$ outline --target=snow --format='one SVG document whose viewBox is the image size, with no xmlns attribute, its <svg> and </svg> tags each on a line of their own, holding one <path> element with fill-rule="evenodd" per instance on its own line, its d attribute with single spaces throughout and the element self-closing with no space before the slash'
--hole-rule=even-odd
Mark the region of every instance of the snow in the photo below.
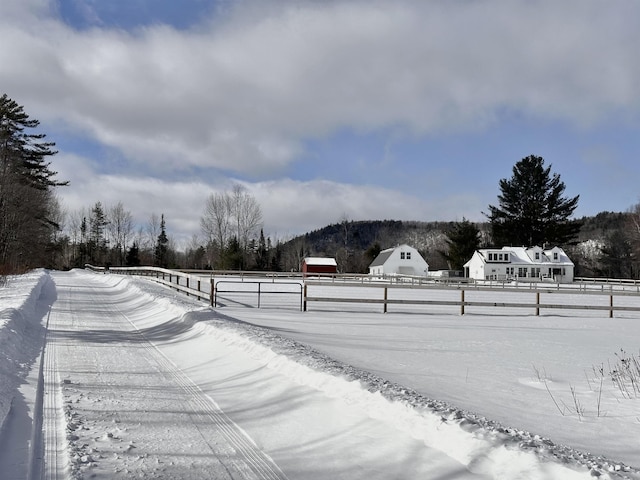
<svg viewBox="0 0 640 480">
<path fill-rule="evenodd" d="M 304 260 L 307 265 L 322 266 L 337 266 L 336 260 L 334 258 L 322 257 L 306 257 Z"/>
<path fill-rule="evenodd" d="M 463 317 L 456 307 L 394 305 L 383 315 L 380 305 L 312 303 L 308 312 L 301 312 L 295 294 L 266 296 L 259 309 L 251 307 L 252 297 L 239 301 L 226 293 L 217 309 L 146 279 L 80 272 L 36 272 L 11 278 L 0 290 L 0 468 L 4 478 L 203 478 L 466 478 L 523 479 L 640 478 L 635 466 L 640 466 L 640 398 L 625 394 L 606 374 L 623 359 L 637 358 L 640 341 L 639 313 L 618 311 L 612 320 L 605 311 L 543 311 L 541 317 L 523 309 L 469 308 Z M 600 296 L 568 294 L 563 301 L 597 304 Z M 352 288 L 348 296 L 374 297 L 373 289 Z M 531 301 L 531 292 L 515 293 L 509 301 Z M 456 293 L 433 291 L 428 294 L 449 299 Z M 624 304 L 640 305 L 639 296 L 628 296 Z M 468 297 L 490 298 L 491 292 L 475 292 Z M 319 296 L 329 294 L 332 287 L 317 287 Z"/>
</svg>

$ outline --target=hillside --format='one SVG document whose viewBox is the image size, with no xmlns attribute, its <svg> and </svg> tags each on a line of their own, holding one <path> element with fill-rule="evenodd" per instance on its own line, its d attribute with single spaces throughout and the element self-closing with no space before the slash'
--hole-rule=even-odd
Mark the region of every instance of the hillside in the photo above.
<svg viewBox="0 0 640 480">
<path fill-rule="evenodd" d="M 441 253 L 447 249 L 446 234 L 455 222 L 437 222 L 382 220 L 345 221 L 327 226 L 296 237 L 282 245 L 284 270 L 295 269 L 304 256 L 328 256 L 335 257 L 341 271 L 356 272 L 366 272 L 368 266 L 380 250 L 405 243 L 418 249 L 433 270 L 447 269 L 447 264 Z M 582 224 L 577 245 L 564 246 L 576 264 L 577 276 L 595 276 L 600 274 L 598 262 L 602 247 L 614 232 L 624 231 L 628 223 L 630 214 L 619 212 L 601 212 L 594 216 L 584 217 L 575 220 Z M 480 230 L 484 242 L 489 243 L 489 224 L 484 222 L 476 224 Z"/>
</svg>

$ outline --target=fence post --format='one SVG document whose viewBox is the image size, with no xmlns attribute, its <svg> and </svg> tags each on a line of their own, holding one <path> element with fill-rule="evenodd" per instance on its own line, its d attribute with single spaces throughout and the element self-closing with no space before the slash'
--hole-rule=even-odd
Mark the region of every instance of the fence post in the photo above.
<svg viewBox="0 0 640 480">
<path fill-rule="evenodd" d="M 387 307 L 388 291 L 388 287 L 385 286 L 384 289 L 384 306 L 383 313 L 387 313 Z"/>
<path fill-rule="evenodd" d="M 610 294 L 610 305 L 609 318 L 613 318 L 613 294 Z"/>
<path fill-rule="evenodd" d="M 540 301 L 540 293 L 538 290 L 536 293 L 536 316 L 539 316 L 540 312 L 540 307 L 539 309 Z"/>
<path fill-rule="evenodd" d="M 215 307 L 215 283 L 212 278 L 210 284 L 210 306 Z"/>
<path fill-rule="evenodd" d="M 258 282 L 258 308 L 260 308 L 261 290 L 261 282 Z"/>
<path fill-rule="evenodd" d="M 189 277 L 186 277 L 186 288 L 188 289 L 190 288 L 190 284 Z M 191 295 L 190 294 L 188 290 L 187 289 L 186 294 L 187 297 Z"/>
<path fill-rule="evenodd" d="M 465 313 L 465 291 L 463 288 L 461 291 L 461 313 L 459 314 L 464 315 Z"/>
<path fill-rule="evenodd" d="M 307 285 L 305 281 L 303 291 L 303 312 L 306 312 L 307 310 Z"/>
</svg>

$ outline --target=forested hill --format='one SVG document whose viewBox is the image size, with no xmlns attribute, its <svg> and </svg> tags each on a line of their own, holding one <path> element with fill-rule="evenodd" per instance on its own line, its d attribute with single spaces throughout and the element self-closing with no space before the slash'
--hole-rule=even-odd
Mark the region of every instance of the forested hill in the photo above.
<svg viewBox="0 0 640 480">
<path fill-rule="evenodd" d="M 293 265 L 305 256 L 328 256 L 336 258 L 342 271 L 359 272 L 366 272 L 369 264 L 380 250 L 406 243 L 418 249 L 427 260 L 432 270 L 449 268 L 441 253 L 447 250 L 447 233 L 456 222 L 434 222 L 383 220 L 344 221 L 318 229 L 292 239 L 282 245 L 284 251 L 291 260 Z M 602 212 L 594 216 L 577 219 L 582 225 L 578 238 L 578 245 L 564 247 L 569 251 L 577 266 L 583 269 L 582 274 L 596 275 L 597 256 L 601 253 L 583 245 L 605 245 L 614 234 L 628 229 L 630 214 L 617 212 Z M 486 244 L 490 240 L 488 222 L 476 223 L 481 233 L 481 242 Z"/>
<path fill-rule="evenodd" d="M 306 256 L 326 256 L 335 257 L 341 271 L 358 272 L 366 272 L 369 265 L 380 250 L 403 244 L 407 244 L 417 248 L 434 268 L 447 268 L 439 252 L 446 248 L 446 232 L 453 226 L 454 222 L 433 222 L 382 220 L 370 221 L 345 221 L 327 226 L 294 238 L 283 245 L 284 251 L 294 255 L 294 263 Z M 480 223 L 479 228 L 484 232 L 488 226 Z"/>
</svg>

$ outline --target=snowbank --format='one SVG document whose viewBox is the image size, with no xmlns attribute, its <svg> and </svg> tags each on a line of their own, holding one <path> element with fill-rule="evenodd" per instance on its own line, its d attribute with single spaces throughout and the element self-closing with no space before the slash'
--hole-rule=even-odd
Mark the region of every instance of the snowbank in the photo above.
<svg viewBox="0 0 640 480">
<path fill-rule="evenodd" d="M 42 345 L 44 327 L 42 322 L 45 312 L 37 311 L 36 302 L 40 295 L 42 290 L 49 281 L 49 277 L 45 270 L 39 269 L 26 274 L 8 277 L 6 284 L 0 288 L 0 425 L 3 427 L 15 397 L 18 393 L 18 388 L 28 373 L 31 366 L 37 357 Z"/>
</svg>

